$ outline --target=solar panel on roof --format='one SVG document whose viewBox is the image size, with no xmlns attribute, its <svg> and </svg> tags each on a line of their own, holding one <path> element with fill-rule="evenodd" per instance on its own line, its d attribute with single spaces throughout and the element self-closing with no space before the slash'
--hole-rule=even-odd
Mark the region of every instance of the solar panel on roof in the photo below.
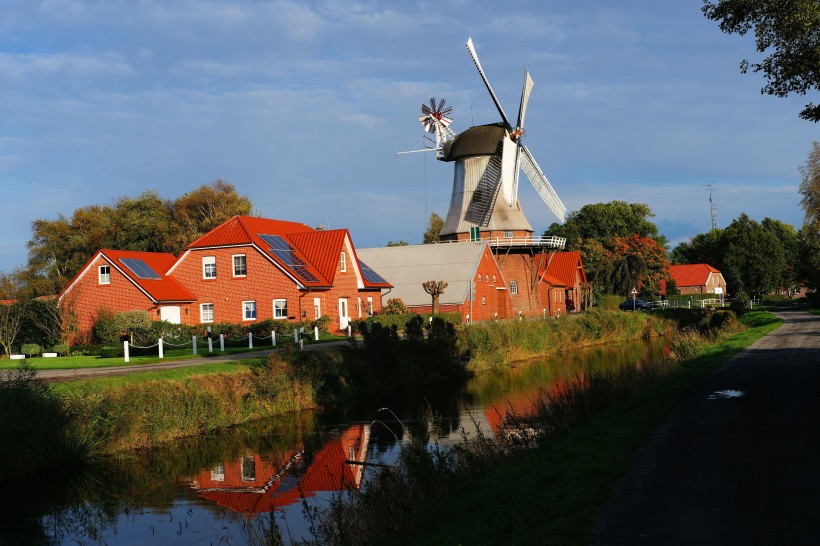
<svg viewBox="0 0 820 546">
<path fill-rule="evenodd" d="M 135 275 L 140 279 L 159 280 L 163 278 L 153 270 L 144 260 L 136 258 L 120 258 L 119 261 Z"/>
<path fill-rule="evenodd" d="M 388 281 L 387 281 L 366 264 L 360 260 L 359 263 L 362 273 L 366 281 L 376 284 L 381 283 L 388 284 Z"/>
<path fill-rule="evenodd" d="M 261 239 L 270 245 L 269 251 L 288 267 L 305 282 L 317 282 L 320 280 L 309 271 L 305 262 L 294 253 L 294 248 L 285 240 L 281 236 L 275 235 L 257 234 Z"/>
</svg>

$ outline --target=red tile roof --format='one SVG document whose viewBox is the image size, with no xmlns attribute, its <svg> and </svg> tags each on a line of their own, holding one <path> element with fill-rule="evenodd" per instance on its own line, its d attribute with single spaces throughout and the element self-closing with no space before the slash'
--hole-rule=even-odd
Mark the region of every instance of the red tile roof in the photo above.
<svg viewBox="0 0 820 546">
<path fill-rule="evenodd" d="M 345 238 L 348 234 L 346 229 L 314 231 L 292 234 L 288 237 L 295 247 L 304 254 L 308 262 L 312 263 L 329 284 L 333 284 L 340 260 L 340 256 Z"/>
<path fill-rule="evenodd" d="M 710 274 L 715 273 L 719 275 L 720 271 L 705 263 L 700 264 L 674 265 L 670 266 L 670 274 L 678 287 L 685 286 L 704 286 L 707 284 Z"/>
<path fill-rule="evenodd" d="M 587 281 L 582 259 L 579 251 L 570 251 L 568 252 L 556 252 L 551 254 L 548 258 L 547 273 L 552 276 L 560 280 L 564 286 L 573 287 L 576 281 L 576 273 L 580 271 L 580 280 L 583 284 Z"/>
<path fill-rule="evenodd" d="M 132 281 L 145 291 L 152 298 L 158 302 L 190 302 L 195 301 L 196 297 L 174 278 L 166 275 L 177 259 L 173 254 L 135 251 L 111 250 L 104 249 L 99 251 L 102 256 Z M 142 260 L 162 278 L 159 279 L 142 279 L 136 276 L 120 259 L 129 258 Z"/>
<path fill-rule="evenodd" d="M 250 244 L 258 241 L 257 234 L 286 235 L 297 233 L 315 231 L 309 226 L 302 223 L 247 216 L 235 216 L 188 245 L 188 249 L 195 248 Z"/>
</svg>

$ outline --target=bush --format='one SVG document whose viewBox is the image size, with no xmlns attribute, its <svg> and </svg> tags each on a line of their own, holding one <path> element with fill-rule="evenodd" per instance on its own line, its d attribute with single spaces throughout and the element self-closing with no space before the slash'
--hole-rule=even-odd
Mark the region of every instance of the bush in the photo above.
<svg viewBox="0 0 820 546">
<path fill-rule="evenodd" d="M 43 351 L 42 347 L 38 344 L 34 343 L 26 343 L 21 346 L 21 351 L 24 355 L 29 356 L 38 355 L 42 353 Z"/>
<path fill-rule="evenodd" d="M 100 353 L 101 358 L 114 358 L 122 356 L 121 348 L 117 347 L 105 346 L 101 348 Z"/>
<path fill-rule="evenodd" d="M 387 303 L 382 309 L 380 314 L 389 315 L 403 315 L 408 313 L 407 309 L 402 299 L 400 298 L 392 298 L 388 299 Z"/>
<path fill-rule="evenodd" d="M 600 308 L 606 310 L 618 310 L 618 306 L 624 299 L 623 297 L 615 294 L 603 294 L 596 299 L 595 305 Z"/>
<path fill-rule="evenodd" d="M 70 348 L 68 344 L 57 344 L 52 347 L 52 352 L 54 352 L 60 355 L 69 355 L 70 353 Z"/>
<path fill-rule="evenodd" d="M 736 316 L 740 316 L 749 310 L 749 304 L 750 300 L 747 294 L 743 290 L 736 293 L 734 298 L 730 304 L 730 309 L 734 312 Z"/>
</svg>

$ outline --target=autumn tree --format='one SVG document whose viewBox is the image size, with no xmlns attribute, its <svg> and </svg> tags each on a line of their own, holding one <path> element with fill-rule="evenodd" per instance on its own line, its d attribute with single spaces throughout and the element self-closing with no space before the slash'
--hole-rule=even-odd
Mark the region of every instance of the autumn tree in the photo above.
<svg viewBox="0 0 820 546">
<path fill-rule="evenodd" d="M 567 238 L 567 250 L 576 250 L 580 248 L 583 241 L 590 239 L 598 240 L 605 244 L 615 237 L 627 237 L 634 235 L 653 238 L 662 246 L 666 246 L 667 242 L 665 237 L 659 234 L 657 227 L 651 220 L 655 215 L 647 204 L 639 203 L 629 203 L 622 201 L 612 201 L 608 203 L 587 204 L 579 210 L 570 212 L 564 225 L 556 223 L 551 224 L 544 234 Z"/>
<path fill-rule="evenodd" d="M 803 226 L 800 233 L 803 245 L 801 251 L 802 275 L 812 288 L 820 289 L 820 145 L 816 140 L 812 145 L 812 149 L 807 159 L 806 164 L 801 167 L 802 180 L 799 190 L 801 197 L 801 206 L 805 214 Z"/>
<path fill-rule="evenodd" d="M 444 224 L 444 220 L 436 212 L 432 212 L 428 221 L 427 227 L 423 235 L 423 244 L 438 243 L 441 230 Z"/>
<path fill-rule="evenodd" d="M 10 355 L 12 346 L 20 330 L 22 321 L 24 314 L 24 306 L 17 302 L 0 302 L 0 348 L 2 348 L 4 357 Z"/>
<path fill-rule="evenodd" d="M 719 23 L 719 27 L 724 33 L 744 35 L 750 31 L 754 32 L 757 51 L 762 54 L 769 53 L 762 61 L 753 63 L 743 59 L 740 65 L 741 72 L 746 73 L 750 68 L 754 72 L 762 72 L 767 82 L 760 92 L 779 97 L 785 97 L 792 93 L 803 95 L 820 89 L 820 18 L 820 3 L 816 0 L 705 0 L 702 10 L 706 17 Z M 799 117 L 814 122 L 820 121 L 820 106 L 809 102 L 801 112 Z"/>
<path fill-rule="evenodd" d="M 601 283 L 604 292 L 618 294 L 628 294 L 633 286 L 643 295 L 654 295 L 658 293 L 661 286 L 661 282 L 669 279 L 669 262 L 666 255 L 666 250 L 652 238 L 634 234 L 628 237 L 614 237 L 611 242 L 611 249 L 604 249 L 598 269 L 597 283 Z"/>
</svg>

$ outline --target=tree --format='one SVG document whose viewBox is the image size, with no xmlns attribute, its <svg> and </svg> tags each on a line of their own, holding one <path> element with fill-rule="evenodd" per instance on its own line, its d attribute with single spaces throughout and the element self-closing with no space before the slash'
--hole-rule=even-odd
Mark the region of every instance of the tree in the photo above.
<svg viewBox="0 0 820 546">
<path fill-rule="evenodd" d="M 554 222 L 544 234 L 567 238 L 567 250 L 574 250 L 579 249 L 583 240 L 590 239 L 595 239 L 605 244 L 614 237 L 628 237 L 634 235 L 654 238 L 662 247 L 667 245 L 666 238 L 658 233 L 657 226 L 649 219 L 655 216 L 647 204 L 639 203 L 629 203 L 622 201 L 613 201 L 608 203 L 600 203 L 584 205 L 580 210 L 571 212 L 562 226 Z"/>
<path fill-rule="evenodd" d="M 744 212 L 724 230 L 722 241 L 725 256 L 722 271 L 727 282 L 727 287 L 730 293 L 743 291 L 749 294 L 760 293 L 768 293 L 778 287 L 785 262 L 783 247 L 777 237 L 758 223 L 752 220 Z"/>
<path fill-rule="evenodd" d="M 778 287 L 786 291 L 790 296 L 799 289 L 799 285 L 801 278 L 800 255 L 801 239 L 799 234 L 792 225 L 784 223 L 780 221 L 766 217 L 761 223 L 762 227 L 774 235 L 780 242 L 783 249 L 784 259 L 784 264 L 780 275 Z"/>
<path fill-rule="evenodd" d="M 423 244 L 438 243 L 441 230 L 444 224 L 444 220 L 435 212 L 432 212 L 428 221 L 427 228 L 423 235 Z"/>
<path fill-rule="evenodd" d="M 4 356 L 10 355 L 12 346 L 20 330 L 21 324 L 24 313 L 24 309 L 23 305 L 17 302 L 0 302 L 0 347 L 2 347 Z"/>
<path fill-rule="evenodd" d="M 633 286 L 641 293 L 647 295 L 653 295 L 659 292 L 662 281 L 666 281 L 670 278 L 669 271 L 669 262 L 666 256 L 666 251 L 653 238 L 636 235 L 626 237 L 614 237 L 612 243 L 612 250 L 604 250 L 601 263 L 598 267 L 598 280 L 604 292 L 618 294 L 628 294 Z"/>
<path fill-rule="evenodd" d="M 169 251 L 177 253 L 183 250 L 188 244 L 224 222 L 234 216 L 250 215 L 252 210 L 252 201 L 246 196 L 242 196 L 237 193 L 234 185 L 218 178 L 214 183 L 203 185 L 191 192 L 185 194 L 173 202 L 172 206 L 173 218 L 171 229 L 172 233 L 166 247 Z"/>
<path fill-rule="evenodd" d="M 715 228 L 704 234 L 699 234 L 691 238 L 689 242 L 683 242 L 677 245 L 670 253 L 670 261 L 674 264 L 682 265 L 687 264 L 705 263 L 718 269 L 722 269 L 723 251 L 721 247 L 721 241 L 724 230 L 719 228 Z"/>
<path fill-rule="evenodd" d="M 437 314 L 439 311 L 439 298 L 440 296 L 448 285 L 448 283 L 444 281 L 425 281 L 422 285 L 425 291 L 432 296 L 432 314 Z"/>
<path fill-rule="evenodd" d="M 820 4 L 815 0 L 721 0 L 713 1 L 705 0 L 702 10 L 706 17 L 718 23 L 722 32 L 744 36 L 750 29 L 754 31 L 757 51 L 762 54 L 770 52 L 759 64 L 743 60 L 740 65 L 741 72 L 746 73 L 751 66 L 752 72 L 762 72 L 767 81 L 760 93 L 783 97 L 793 93 L 803 95 L 812 90 L 820 90 L 820 72 L 817 68 L 820 64 Z M 809 102 L 801 112 L 799 117 L 814 122 L 820 121 L 820 106 Z"/>
<path fill-rule="evenodd" d="M 409 242 L 402 240 L 395 242 L 391 240 L 386 244 L 386 247 L 388 247 L 409 246 Z"/>
<path fill-rule="evenodd" d="M 809 286 L 816 289 L 820 288 L 820 143 L 814 141 L 805 165 L 800 168 L 802 179 L 799 191 L 801 195 L 801 206 L 805 213 L 803 226 L 800 233 L 803 245 L 801 251 L 802 277 L 809 282 Z"/>
</svg>

